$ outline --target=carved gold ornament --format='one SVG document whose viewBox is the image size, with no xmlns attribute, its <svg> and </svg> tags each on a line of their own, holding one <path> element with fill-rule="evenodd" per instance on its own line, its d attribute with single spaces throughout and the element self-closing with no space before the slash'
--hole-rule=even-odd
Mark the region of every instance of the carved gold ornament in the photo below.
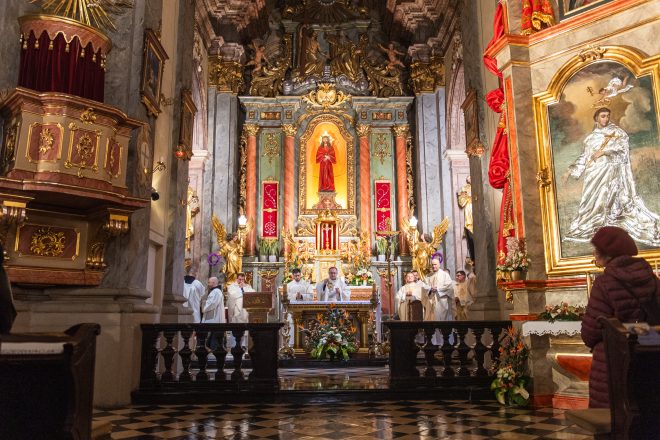
<svg viewBox="0 0 660 440">
<path fill-rule="evenodd" d="M 287 34 L 282 39 L 282 43 L 280 47 L 279 55 L 267 65 L 258 70 L 253 72 L 252 80 L 250 85 L 249 94 L 253 96 L 273 97 L 283 92 L 282 88 L 287 70 L 291 67 L 291 61 L 293 56 L 291 35 Z"/>
<path fill-rule="evenodd" d="M 293 137 L 295 136 L 297 131 L 297 127 L 295 125 L 289 124 L 285 124 L 280 128 L 282 128 L 282 132 L 288 137 Z"/>
<path fill-rule="evenodd" d="M 373 155 L 379 159 L 381 164 L 384 164 L 385 159 L 392 157 L 390 145 L 386 133 L 378 133 L 375 140 L 373 149 L 374 149 Z"/>
<path fill-rule="evenodd" d="M 239 62 L 233 61 L 228 61 L 219 56 L 209 59 L 209 86 L 215 86 L 217 91 L 222 92 L 230 92 L 236 94 L 240 93 L 244 89 L 244 84 L 242 72 L 242 66 Z"/>
<path fill-rule="evenodd" d="M 85 111 L 81 113 L 80 117 L 80 121 L 86 124 L 92 124 L 96 122 L 97 117 L 95 113 L 93 108 L 89 107 Z"/>
<path fill-rule="evenodd" d="M 239 150 L 240 150 L 239 179 L 239 209 L 243 214 L 245 211 L 246 203 L 247 181 L 247 155 L 246 151 L 247 147 L 247 138 L 244 132 L 240 139 Z"/>
<path fill-rule="evenodd" d="M 479 141 L 475 141 L 477 142 L 474 142 L 466 148 L 466 154 L 470 157 L 482 157 L 485 152 L 485 148 L 481 142 Z"/>
<path fill-rule="evenodd" d="M 411 135 L 409 134 L 406 139 L 406 186 L 408 197 L 408 204 L 409 212 L 414 213 L 416 208 L 416 205 L 414 195 L 414 186 L 415 188 L 414 179 L 413 150 L 414 146 L 413 139 Z"/>
<path fill-rule="evenodd" d="M 7 200 L 3 200 L 0 206 L 0 243 L 6 243 L 7 236 L 11 228 L 18 228 L 23 225 L 26 220 L 26 211 L 27 202 L 23 201 Z M 30 200 L 26 197 L 20 197 L 24 200 Z M 4 258 L 1 254 L 0 258 Z"/>
<path fill-rule="evenodd" d="M 66 245 L 66 240 L 64 232 L 53 232 L 51 228 L 40 228 L 35 231 L 31 237 L 30 250 L 34 255 L 45 257 L 58 257 L 64 253 L 64 249 Z"/>
<path fill-rule="evenodd" d="M 396 137 L 406 137 L 409 131 L 409 127 L 406 123 L 401 125 L 396 125 L 392 127 L 392 130 Z"/>
<path fill-rule="evenodd" d="M 41 130 L 39 137 L 39 145 L 38 150 L 42 155 L 53 148 L 54 141 L 54 137 L 52 132 L 49 127 Z"/>
<path fill-rule="evenodd" d="M 606 50 L 598 46 L 589 45 L 579 52 L 578 56 L 582 62 L 591 61 L 602 59 L 604 54 L 605 54 Z"/>
<path fill-rule="evenodd" d="M 437 88 L 445 85 L 445 73 L 444 58 L 435 56 L 431 58 L 428 62 L 422 61 L 416 61 L 411 64 L 411 70 L 410 79 L 413 90 L 415 94 L 426 93 L 433 93 Z"/>
<path fill-rule="evenodd" d="M 303 96 L 301 99 L 313 107 L 321 107 L 325 109 L 332 107 L 337 107 L 346 103 L 350 103 L 351 99 L 351 95 L 346 94 L 342 91 L 338 91 L 333 83 L 322 82 L 318 84 L 317 90 L 311 92 L 307 95 Z"/>
<path fill-rule="evenodd" d="M 262 157 L 268 157 L 268 163 L 271 164 L 273 159 L 280 156 L 280 143 L 278 137 L 275 133 L 266 133 L 266 139 L 264 145 Z"/>
<path fill-rule="evenodd" d="M 72 157 L 73 148 L 69 148 L 69 156 L 64 165 L 67 169 L 75 167 L 78 168 L 77 175 L 80 179 L 83 175 L 83 170 L 88 169 L 92 170 L 94 172 L 98 172 L 98 166 L 96 162 L 96 156 L 98 152 L 98 148 L 94 144 L 95 141 L 90 136 L 89 132 L 86 132 L 80 136 L 75 146 L 75 150 L 79 160 L 75 163 L 71 161 Z M 71 144 L 73 144 L 75 133 L 78 128 L 75 123 L 70 123 L 69 128 L 71 132 Z M 98 143 L 98 140 L 102 133 L 100 130 L 93 133 L 97 136 L 96 142 Z"/>
<path fill-rule="evenodd" d="M 107 266 L 104 259 L 104 255 L 105 247 L 110 240 L 119 236 L 127 233 L 129 229 L 129 216 L 119 211 L 109 210 L 106 217 L 101 219 L 100 224 L 98 222 L 95 236 L 91 237 L 87 251 L 86 268 L 94 270 L 104 270 Z"/>
<path fill-rule="evenodd" d="M 128 9 L 133 8 L 133 0 L 32 0 L 31 3 L 37 3 L 46 12 L 55 15 L 72 19 L 86 25 L 94 27 L 98 29 L 110 31 L 118 31 L 112 19 L 113 16 L 117 16 L 122 14 Z"/>
<path fill-rule="evenodd" d="M 258 125 L 252 124 L 245 124 L 243 127 L 243 131 L 247 137 L 253 136 L 251 137 L 253 137 L 257 135 L 260 128 Z"/>
<path fill-rule="evenodd" d="M 366 124 L 358 124 L 356 127 L 356 131 L 359 137 L 368 137 L 371 131 L 371 126 Z"/>
<path fill-rule="evenodd" d="M 543 168 L 537 172 L 536 176 L 537 182 L 540 186 L 544 188 L 550 186 L 552 182 L 551 183 L 551 179 L 548 167 Z"/>
<path fill-rule="evenodd" d="M 2 156 L 2 170 L 6 171 L 10 164 L 14 162 L 15 158 L 16 144 L 18 135 L 19 127 L 19 122 L 15 122 L 11 125 L 5 129 L 4 149 Z"/>
</svg>

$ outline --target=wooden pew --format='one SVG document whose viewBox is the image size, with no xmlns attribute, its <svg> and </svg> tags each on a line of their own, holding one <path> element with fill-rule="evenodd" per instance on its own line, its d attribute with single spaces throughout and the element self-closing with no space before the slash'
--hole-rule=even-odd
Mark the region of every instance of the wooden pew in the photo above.
<svg viewBox="0 0 660 440">
<path fill-rule="evenodd" d="M 96 338 L 100 331 L 99 324 L 80 324 L 70 328 L 63 333 L 43 334 L 9 334 L 0 336 L 0 413 L 2 417 L 0 424 L 0 439 L 67 439 L 84 440 L 91 439 L 93 402 L 94 370 L 96 347 Z"/>
<path fill-rule="evenodd" d="M 660 345 L 653 342 L 649 344 L 639 340 L 637 335 L 630 332 L 615 318 L 600 317 L 599 322 L 603 329 L 605 351 L 608 371 L 608 380 L 610 399 L 610 409 L 592 409 L 567 411 L 566 418 L 581 427 L 593 433 L 596 440 L 607 439 L 625 440 L 660 439 L 660 378 L 658 374 L 660 370 Z"/>
</svg>

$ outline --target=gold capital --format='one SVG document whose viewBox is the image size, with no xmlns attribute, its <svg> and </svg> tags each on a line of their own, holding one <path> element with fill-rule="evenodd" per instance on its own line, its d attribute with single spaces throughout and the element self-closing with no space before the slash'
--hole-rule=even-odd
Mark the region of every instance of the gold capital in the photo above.
<svg viewBox="0 0 660 440">
<path fill-rule="evenodd" d="M 297 127 L 295 125 L 291 124 L 285 124 L 281 126 L 283 133 L 288 137 L 294 137 L 297 131 Z"/>
<path fill-rule="evenodd" d="M 366 124 L 358 124 L 356 127 L 356 131 L 359 137 L 368 137 L 371 131 L 371 126 Z"/>
<path fill-rule="evenodd" d="M 252 136 L 256 136 L 258 132 L 260 127 L 258 125 L 254 124 L 246 124 L 242 127 L 244 132 L 248 137 Z"/>
<path fill-rule="evenodd" d="M 409 131 L 409 127 L 406 123 L 401 125 L 396 125 L 392 127 L 392 130 L 395 135 L 395 137 L 406 137 Z"/>
</svg>

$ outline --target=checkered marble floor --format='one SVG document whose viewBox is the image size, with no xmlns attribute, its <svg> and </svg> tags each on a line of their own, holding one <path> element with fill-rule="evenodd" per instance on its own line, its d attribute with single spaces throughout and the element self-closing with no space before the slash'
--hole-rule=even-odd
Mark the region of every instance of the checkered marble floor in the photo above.
<svg viewBox="0 0 660 440">
<path fill-rule="evenodd" d="M 563 411 L 550 408 L 536 409 L 520 409 L 506 408 L 491 402 L 477 402 L 426 400 L 381 402 L 376 403 L 338 402 L 334 399 L 324 402 L 320 400 L 311 404 L 234 404 L 137 406 L 107 411 L 95 411 L 94 420 L 109 420 L 113 424 L 112 439 L 175 439 L 179 440 L 226 439 L 348 439 L 352 440 L 369 439 L 463 439 L 467 440 L 506 439 L 522 440 L 543 439 L 565 439 L 584 440 L 593 438 L 583 431 L 565 421 Z"/>
</svg>

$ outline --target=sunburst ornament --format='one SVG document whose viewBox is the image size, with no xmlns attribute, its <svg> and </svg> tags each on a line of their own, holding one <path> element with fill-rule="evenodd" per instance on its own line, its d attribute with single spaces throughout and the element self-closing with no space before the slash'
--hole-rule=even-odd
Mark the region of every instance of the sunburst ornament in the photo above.
<svg viewBox="0 0 660 440">
<path fill-rule="evenodd" d="M 38 4 L 44 12 L 55 15 L 72 19 L 89 26 L 108 31 L 116 31 L 117 29 L 113 21 L 113 17 L 123 14 L 125 10 L 133 7 L 133 0 L 30 0 L 31 3 Z"/>
</svg>

